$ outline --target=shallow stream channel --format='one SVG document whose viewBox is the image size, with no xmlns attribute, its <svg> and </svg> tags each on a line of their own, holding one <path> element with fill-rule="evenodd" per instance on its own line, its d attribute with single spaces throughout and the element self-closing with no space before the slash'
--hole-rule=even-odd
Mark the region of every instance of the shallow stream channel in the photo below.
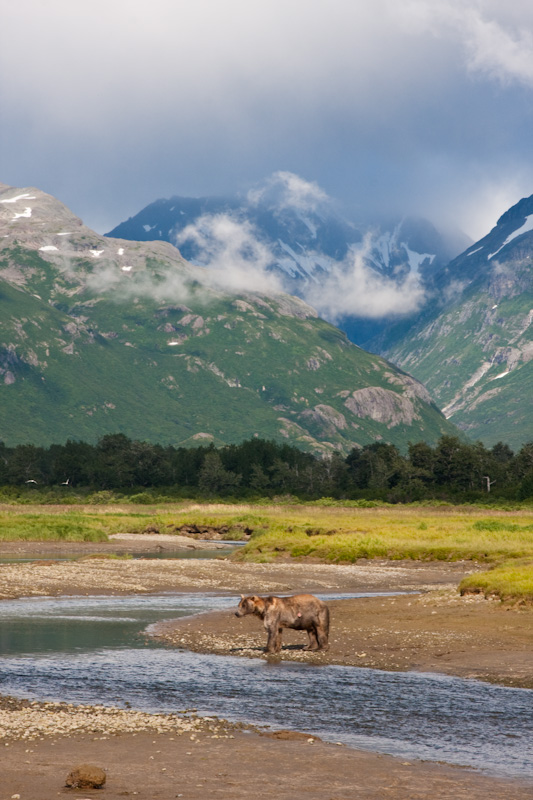
<svg viewBox="0 0 533 800">
<path fill-rule="evenodd" d="M 155 622 L 213 610 L 236 607 L 235 597 L 206 594 L 166 594 L 118 597 L 100 596 L 20 599 L 0 602 L 0 693 L 25 698 L 130 707 L 151 712 L 177 712 L 195 708 L 200 715 L 216 715 L 231 720 L 313 733 L 329 741 L 404 758 L 443 761 L 484 769 L 497 775 L 533 776 L 533 691 L 497 687 L 477 681 L 427 674 L 388 672 L 344 666 L 317 666 L 193 653 L 157 645 L 144 632 Z M 321 595 L 326 601 L 334 595 Z"/>
</svg>

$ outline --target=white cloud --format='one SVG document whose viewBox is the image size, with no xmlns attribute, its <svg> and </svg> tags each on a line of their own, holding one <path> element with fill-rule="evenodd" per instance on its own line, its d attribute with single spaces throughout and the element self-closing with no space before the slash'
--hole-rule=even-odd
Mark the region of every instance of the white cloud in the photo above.
<svg viewBox="0 0 533 800">
<path fill-rule="evenodd" d="M 273 206 L 280 210 L 288 208 L 303 212 L 316 210 L 319 206 L 329 203 L 330 199 L 325 191 L 315 181 L 308 181 L 293 173 L 286 171 L 277 171 L 267 179 L 261 187 L 249 191 L 247 196 L 251 204 L 266 203 Z"/>
<path fill-rule="evenodd" d="M 277 277 L 267 270 L 275 260 L 268 246 L 259 240 L 251 224 L 247 221 L 241 222 L 226 214 L 202 215 L 194 224 L 186 226 L 177 236 L 175 244 L 179 247 L 183 242 L 192 241 L 199 250 L 198 262 L 210 268 L 206 276 L 206 282 L 223 289 L 237 293 L 243 291 L 256 291 L 264 293 L 275 293 L 282 290 Z"/>
<path fill-rule="evenodd" d="M 514 9 L 488 2 L 466 2 L 462 0 L 411 0 L 405 7 L 406 20 L 414 21 L 419 30 L 430 30 L 437 38 L 454 37 L 463 45 L 467 69 L 503 83 L 516 82 L 533 88 L 533 37 L 531 33 L 531 4 L 520 1 L 514 4 Z"/>
<path fill-rule="evenodd" d="M 305 299 L 330 321 L 338 323 L 343 316 L 350 315 L 373 319 L 404 314 L 415 311 L 422 306 L 425 297 L 418 272 L 411 272 L 401 281 L 396 281 L 380 274 L 368 266 L 367 259 L 372 249 L 373 243 L 372 234 L 367 234 L 360 246 L 351 250 L 345 261 L 339 265 L 338 269 L 333 270 L 319 286 L 310 287 Z"/>
</svg>

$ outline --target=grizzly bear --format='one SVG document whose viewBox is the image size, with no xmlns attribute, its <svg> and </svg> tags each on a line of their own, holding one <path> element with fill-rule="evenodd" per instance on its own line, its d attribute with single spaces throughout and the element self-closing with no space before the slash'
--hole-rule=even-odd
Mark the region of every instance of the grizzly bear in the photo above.
<svg viewBox="0 0 533 800">
<path fill-rule="evenodd" d="M 267 632 L 268 636 L 265 652 L 274 653 L 281 651 L 282 628 L 289 628 L 308 631 L 309 643 L 304 650 L 327 650 L 329 633 L 329 609 L 323 601 L 310 594 L 299 594 L 288 597 L 277 597 L 273 596 L 263 597 L 241 595 L 241 599 L 235 615 L 239 617 L 252 614 L 263 620 L 264 627 Z"/>
</svg>

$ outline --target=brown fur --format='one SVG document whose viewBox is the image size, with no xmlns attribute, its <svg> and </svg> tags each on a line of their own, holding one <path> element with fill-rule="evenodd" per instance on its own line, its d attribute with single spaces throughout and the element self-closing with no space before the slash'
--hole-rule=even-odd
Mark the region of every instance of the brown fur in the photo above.
<svg viewBox="0 0 533 800">
<path fill-rule="evenodd" d="M 329 622 L 329 609 L 324 602 L 310 594 L 299 594 L 288 597 L 277 597 L 273 596 L 263 597 L 241 595 L 241 599 L 235 615 L 239 617 L 252 614 L 261 618 L 268 635 L 265 651 L 269 653 L 279 652 L 281 648 L 282 628 L 290 628 L 307 631 L 309 638 L 309 643 L 304 650 L 328 650 Z"/>
</svg>

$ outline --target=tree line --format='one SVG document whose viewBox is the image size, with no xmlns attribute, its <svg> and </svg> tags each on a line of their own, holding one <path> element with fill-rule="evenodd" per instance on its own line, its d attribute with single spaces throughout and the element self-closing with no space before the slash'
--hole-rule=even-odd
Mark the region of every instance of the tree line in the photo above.
<svg viewBox="0 0 533 800">
<path fill-rule="evenodd" d="M 40 447 L 29 444 L 8 447 L 0 442 L 0 487 L 59 488 L 65 492 L 75 489 L 138 491 L 166 490 L 171 496 L 244 497 L 290 494 L 303 498 L 333 497 L 339 499 L 367 498 L 403 502 L 431 499 L 476 499 L 480 497 L 522 500 L 533 497 L 533 442 L 526 443 L 517 454 L 501 442 L 488 449 L 481 442 L 469 443 L 444 435 L 434 447 L 422 442 L 409 445 L 404 455 L 393 444 L 375 443 L 354 449 L 346 456 L 336 453 L 327 457 L 302 451 L 292 445 L 256 438 L 216 449 L 213 445 L 188 448 L 159 445 L 130 439 L 122 434 L 104 435 L 95 445 L 71 439 L 64 444 Z"/>
</svg>

